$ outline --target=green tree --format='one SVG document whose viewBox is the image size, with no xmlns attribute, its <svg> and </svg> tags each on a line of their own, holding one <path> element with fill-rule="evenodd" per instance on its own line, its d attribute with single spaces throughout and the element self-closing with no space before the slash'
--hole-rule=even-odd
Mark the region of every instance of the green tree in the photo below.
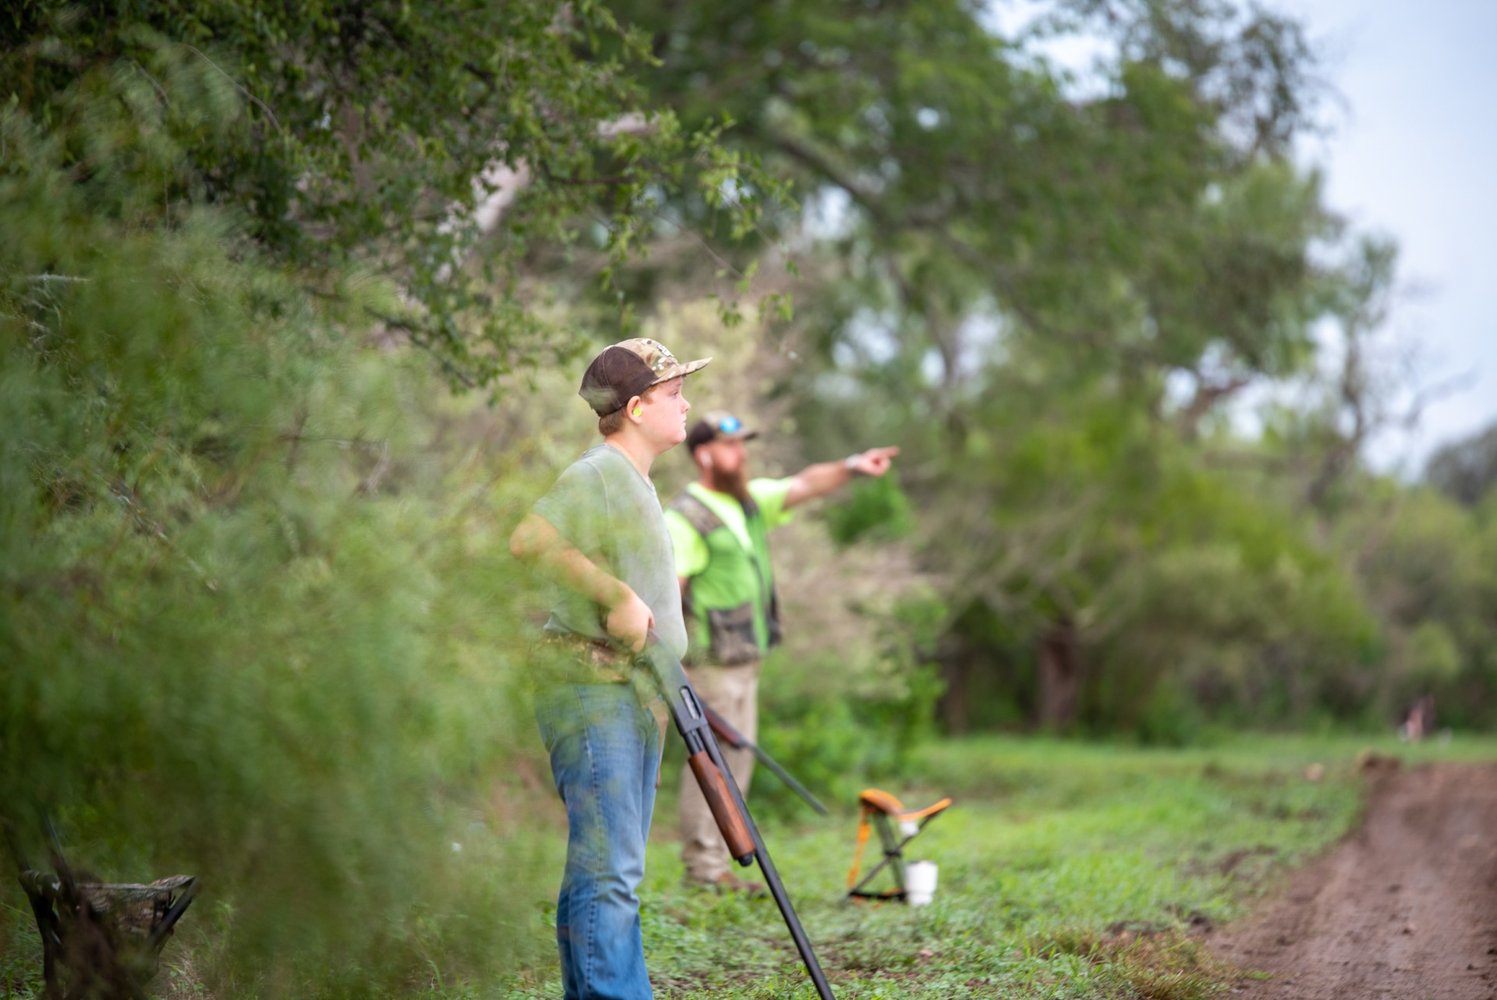
<svg viewBox="0 0 1497 1000">
<path fill-rule="evenodd" d="M 1483 499 L 1497 483 L 1497 426 L 1445 445 L 1436 450 L 1427 462 L 1424 479 L 1454 500 L 1472 507 Z"/>
<path fill-rule="evenodd" d="M 954 615 L 975 606 L 1009 620 L 1001 633 L 1028 648 L 1021 658 L 1039 672 L 1031 712 L 1051 726 L 1074 724 L 1106 672 L 1082 665 L 1126 629 L 1148 627 L 1129 611 L 1153 545 L 1177 536 L 1182 545 L 1237 547 L 1241 530 L 1209 506 L 1183 512 L 1204 519 L 1200 539 L 1171 535 L 1159 521 L 1159 501 L 1185 473 L 1158 453 L 1177 454 L 1171 426 L 1196 437 L 1242 389 L 1304 373 L 1314 354 L 1311 325 L 1329 310 L 1325 291 L 1355 277 L 1314 263 L 1314 250 L 1346 235 L 1322 203 L 1318 178 L 1297 173 L 1285 156 L 1290 140 L 1310 123 L 1316 98 L 1311 55 L 1297 23 L 1254 7 L 1143 3 L 1064 3 L 1026 32 L 1006 38 L 960 4 L 872 5 L 833 14 L 808 3 L 783 5 L 768 19 L 745 7 L 620 6 L 621 18 L 650 32 L 662 66 L 645 79 L 689 121 L 724 106 L 739 125 L 730 136 L 798 180 L 807 203 L 839 205 L 833 230 L 804 265 L 797 320 L 777 332 L 780 343 L 811 350 L 825 365 L 789 376 L 798 425 L 894 435 L 920 463 L 907 484 L 926 523 L 928 568 L 942 575 Z M 1043 57 L 1040 42 L 1089 30 L 1107 46 L 1088 81 L 1074 81 Z M 1266 519 L 1292 525 L 1294 508 L 1285 505 Z M 1308 538 L 1296 560 L 1319 561 Z M 955 648 L 949 664 L 980 662 Z M 1264 626 L 1257 647 L 1267 656 L 1271 630 Z M 1203 639 L 1217 633 L 1205 617 L 1197 623 Z"/>
<path fill-rule="evenodd" d="M 126 5 L 33 2 L 0 16 L 0 373 L 0 407 L 11 430 L 0 449 L 0 660 L 0 810 L 38 862 L 43 818 L 55 820 L 75 861 L 107 877 L 138 878 L 186 867 L 211 886 L 189 923 L 214 928 L 200 968 L 224 995 L 355 995 L 433 975 L 493 976 L 544 947 L 545 934 L 522 933 L 542 897 L 538 870 L 495 833 L 508 820 L 483 805 L 529 731 L 513 676 L 517 583 L 503 558 L 502 521 L 530 480 L 502 451 L 476 463 L 442 448 L 450 403 L 426 367 L 471 384 L 587 343 L 586 310 L 570 314 L 581 328 L 544 341 L 577 287 L 598 288 L 615 317 L 621 309 L 608 269 L 639 246 L 661 192 L 695 184 L 706 200 L 734 187 L 738 158 L 643 101 L 629 71 L 644 55 L 601 6 L 451 4 L 418 12 L 401 3 Z M 751 225 L 755 196 L 739 191 L 721 211 Z M 401 340 L 426 348 L 414 365 Z M 569 255 L 574 266 L 537 279 Z"/>
<path fill-rule="evenodd" d="M 189 205 L 221 205 L 262 252 L 295 268 L 313 294 L 341 295 L 340 277 L 350 271 L 381 275 L 400 288 L 406 303 L 361 304 L 431 353 L 456 381 L 477 384 L 573 343 L 544 320 L 548 300 L 600 287 L 617 312 L 622 303 L 610 275 L 647 240 L 660 198 L 687 189 L 740 229 L 751 228 L 773 183 L 746 170 L 743 156 L 719 145 L 716 120 L 684 129 L 669 109 L 650 104 L 632 76 L 649 58 L 639 34 L 620 29 L 609 9 L 599 4 L 451 2 L 417 11 L 403 2 L 137 4 L 126 6 L 34 1 L 19 6 L 4 19 L 0 85 L 15 113 L 60 137 L 60 156 L 102 210 L 139 224 L 172 224 Z M 573 287 L 537 286 L 527 268 L 556 253 L 572 261 Z M 93 116 L 115 101 L 123 112 L 101 129 Z"/>
<path fill-rule="evenodd" d="M 1387 482 L 1362 484 L 1362 502 L 1348 510 L 1336 526 L 1339 545 L 1353 561 L 1369 604 L 1377 611 L 1386 652 L 1385 669 L 1378 675 L 1356 679 L 1367 691 L 1369 707 L 1383 723 L 1396 719 L 1401 710 L 1421 695 L 1433 694 L 1444 723 L 1471 726 L 1491 724 L 1490 697 L 1494 682 L 1493 629 L 1488 612 L 1497 589 L 1491 569 L 1494 539 L 1486 509 L 1471 510 L 1432 490 Z"/>
</svg>

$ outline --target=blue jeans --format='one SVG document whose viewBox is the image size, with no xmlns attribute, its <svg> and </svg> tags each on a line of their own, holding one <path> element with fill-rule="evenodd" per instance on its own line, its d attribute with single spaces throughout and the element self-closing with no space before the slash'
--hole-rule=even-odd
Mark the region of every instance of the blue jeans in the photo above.
<svg viewBox="0 0 1497 1000">
<path fill-rule="evenodd" d="M 538 693 L 536 714 L 542 738 L 550 756 L 555 785 L 565 804 L 569 826 L 567 860 L 557 903 L 556 926 L 566 1000 L 647 1000 L 653 996 L 645 965 L 637 888 L 644 874 L 645 850 L 654 805 L 660 758 L 660 731 L 654 717 L 640 705 L 633 687 L 626 683 L 561 684 Z"/>
</svg>

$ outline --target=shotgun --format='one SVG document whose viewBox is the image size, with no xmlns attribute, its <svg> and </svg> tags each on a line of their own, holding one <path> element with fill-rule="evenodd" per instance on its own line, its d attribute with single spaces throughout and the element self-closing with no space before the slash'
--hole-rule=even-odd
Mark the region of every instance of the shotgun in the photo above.
<svg viewBox="0 0 1497 1000">
<path fill-rule="evenodd" d="M 827 808 L 800 783 L 759 746 L 750 741 L 708 705 L 703 703 L 709 726 L 720 741 L 735 749 L 746 749 L 752 752 L 756 759 L 779 777 L 784 783 L 801 797 L 823 817 L 829 814 Z"/>
<path fill-rule="evenodd" d="M 699 700 L 678 659 L 664 650 L 652 630 L 643 650 L 634 656 L 637 667 L 647 670 L 655 686 L 664 699 L 686 747 L 688 762 L 732 855 L 744 867 L 756 860 L 821 1000 L 835 999 L 749 811 L 725 761 L 710 725 L 705 705 Z"/>
</svg>

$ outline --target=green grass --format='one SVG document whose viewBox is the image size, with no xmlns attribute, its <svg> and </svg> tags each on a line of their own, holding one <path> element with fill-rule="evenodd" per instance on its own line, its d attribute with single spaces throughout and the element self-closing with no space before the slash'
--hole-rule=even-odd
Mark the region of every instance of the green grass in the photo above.
<svg viewBox="0 0 1497 1000">
<path fill-rule="evenodd" d="M 828 819 L 805 810 L 792 822 L 765 820 L 762 833 L 838 998 L 940 998 L 973 997 L 1188 1000 L 1218 995 L 1229 974 L 1211 963 L 1195 932 L 1236 918 L 1280 877 L 1336 841 L 1358 819 L 1363 783 L 1357 757 L 1367 751 L 1397 755 L 1408 765 L 1430 760 L 1497 759 L 1497 740 L 1466 738 L 1409 747 L 1386 738 L 1231 737 L 1208 749 L 1162 750 L 1028 738 L 987 737 L 931 744 L 918 752 L 905 780 L 881 785 L 913 807 L 950 794 L 956 802 L 907 847 L 907 857 L 938 862 L 941 882 L 931 907 L 846 902 L 846 879 L 858 830 L 855 803 L 840 803 Z M 642 899 L 647 954 L 659 998 L 747 1000 L 815 997 L 773 900 L 720 896 L 682 886 L 674 827 L 674 784 L 668 775 L 661 796 Z M 552 946 L 552 890 L 564 848 L 557 809 L 535 802 L 528 822 L 509 825 L 505 843 L 472 826 L 463 848 L 476 877 L 493 881 L 484 896 L 505 909 L 518 964 L 504 976 L 421 976 L 386 995 L 448 1000 L 555 997 L 560 986 Z M 214 997 L 190 973 L 193 958 L 210 952 L 208 915 L 190 913 L 155 985 L 164 997 Z M 15 934 L 0 959 L 11 995 L 25 997 L 36 991 L 37 949 Z M 531 878 L 510 882 L 502 865 L 522 857 Z M 865 851 L 864 869 L 878 857 L 876 837 Z"/>
<path fill-rule="evenodd" d="M 904 786 L 884 786 L 912 807 L 949 794 L 957 801 L 908 846 L 909 857 L 935 860 L 941 868 L 936 903 L 924 909 L 843 901 L 858 821 L 851 807 L 831 818 L 765 827 L 766 841 L 838 997 L 1192 998 L 1214 995 L 1226 972 L 1211 965 L 1192 932 L 1236 918 L 1279 877 L 1334 842 L 1356 822 L 1361 804 L 1360 752 L 1399 754 L 1406 761 L 1497 757 L 1497 742 L 1465 740 L 1410 748 L 1385 739 L 1274 737 L 1233 738 L 1207 750 L 1154 750 L 1036 739 L 986 738 L 936 743 L 921 751 Z M 669 803 L 662 802 L 647 883 L 644 888 L 646 946 L 659 997 L 815 997 L 772 901 L 720 898 L 681 887 Z M 544 980 L 522 996 L 551 996 L 550 980 Z"/>
</svg>

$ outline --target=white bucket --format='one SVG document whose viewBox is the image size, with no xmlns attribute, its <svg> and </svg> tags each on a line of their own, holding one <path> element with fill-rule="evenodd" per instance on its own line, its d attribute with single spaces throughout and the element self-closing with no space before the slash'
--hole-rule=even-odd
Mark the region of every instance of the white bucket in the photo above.
<svg viewBox="0 0 1497 1000">
<path fill-rule="evenodd" d="M 937 886 L 938 874 L 938 866 L 932 861 L 916 861 L 907 864 L 905 875 L 906 901 L 910 906 L 923 906 L 931 903 Z"/>
</svg>

